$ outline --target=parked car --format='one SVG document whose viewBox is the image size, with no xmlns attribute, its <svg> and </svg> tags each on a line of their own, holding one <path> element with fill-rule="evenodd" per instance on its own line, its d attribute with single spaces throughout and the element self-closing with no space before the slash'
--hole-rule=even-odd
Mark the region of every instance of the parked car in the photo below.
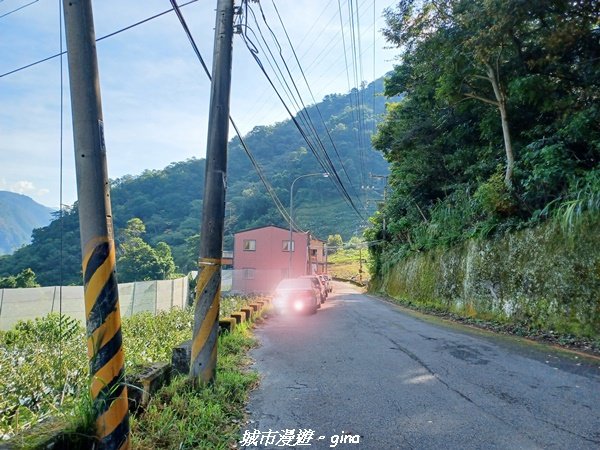
<svg viewBox="0 0 600 450">
<path fill-rule="evenodd" d="M 332 288 L 331 281 L 329 275 L 325 274 L 319 274 L 319 277 L 324 285 L 328 293 L 330 293 L 332 292 Z"/>
<path fill-rule="evenodd" d="M 300 277 L 301 278 L 306 279 L 310 279 L 315 287 L 320 293 L 320 303 L 324 303 L 327 297 L 328 293 L 326 288 L 319 277 L 316 275 L 305 275 Z"/>
<path fill-rule="evenodd" d="M 278 312 L 287 313 L 301 313 L 314 314 L 320 306 L 320 291 L 315 286 L 311 280 L 306 278 L 288 278 L 280 281 L 275 290 L 273 296 L 273 305 Z"/>
</svg>

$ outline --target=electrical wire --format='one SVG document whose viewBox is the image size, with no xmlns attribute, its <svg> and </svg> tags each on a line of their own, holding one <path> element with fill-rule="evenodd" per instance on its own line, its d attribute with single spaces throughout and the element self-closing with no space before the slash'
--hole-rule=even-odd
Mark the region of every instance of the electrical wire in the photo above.
<svg viewBox="0 0 600 450">
<path fill-rule="evenodd" d="M 329 129 L 320 110 L 304 71 L 298 57 L 284 23 L 274 0 L 272 0 L 273 6 L 284 32 L 295 59 L 312 99 L 322 124 L 328 136 L 330 142 L 336 154 L 348 181 L 353 189 L 356 196 L 357 194 L 356 189 L 352 182 L 342 160 L 337 147 L 334 142 Z M 264 19 L 264 12 L 263 17 Z"/>
<path fill-rule="evenodd" d="M 173 11 L 173 9 L 169 9 L 159 13 L 113 32 L 96 39 L 96 42 L 99 42 L 103 40 L 111 37 L 155 19 L 169 13 Z M 0 73 L 0 78 L 13 74 L 61 56 L 62 55 L 66 54 L 66 51 L 61 51 L 61 52 L 44 58 L 20 67 L 1 74 Z M 190 0 L 184 3 L 178 6 L 183 7 L 196 2 L 200 0 Z"/>
<path fill-rule="evenodd" d="M 344 26 L 342 18 L 341 5 L 341 0 L 338 0 L 338 5 L 340 22 L 340 26 L 342 37 L 343 49 L 345 65 L 347 80 L 347 86 L 349 93 L 351 89 L 350 86 L 350 79 L 348 67 L 348 61 L 346 49 L 345 35 L 344 30 Z M 349 98 L 350 98 L 351 101 L 351 95 Z"/>
<path fill-rule="evenodd" d="M 247 39 L 247 35 L 242 32 L 242 37 L 248 49 L 254 58 L 263 73 L 274 90 L 277 96 L 283 105 L 294 124 L 311 149 L 311 150 L 325 171 L 327 170 L 315 149 L 311 143 L 304 129 L 300 125 L 297 119 L 291 111 L 274 84 L 273 81 L 266 71 L 262 63 L 254 51 Z M 360 217 L 364 219 L 354 204 L 352 200 L 344 190 L 341 190 L 340 192 L 357 213 Z M 341 189 L 337 183 L 333 183 L 339 190 Z"/>
<path fill-rule="evenodd" d="M 333 246 L 327 245 L 327 249 L 347 249 L 359 247 L 361 248 L 370 247 L 377 245 L 386 241 L 382 239 L 377 239 L 379 240 L 366 241 L 362 241 L 358 243 L 346 243 L 341 245 L 335 246 Z"/>
<path fill-rule="evenodd" d="M 40 0 L 34 0 L 29 3 L 21 6 L 6 13 L 2 15 L 0 15 L 0 19 L 1 19 L 16 12 L 21 10 L 38 2 Z"/>
<path fill-rule="evenodd" d="M 376 40 L 376 0 L 374 0 L 373 3 L 373 63 L 373 82 L 376 78 L 376 48 L 375 44 Z M 375 88 L 373 85 L 372 109 L 373 118 L 372 123 L 372 133 L 375 134 L 376 130 L 376 123 L 375 119 L 376 115 L 375 109 L 376 101 L 376 97 Z"/>
<path fill-rule="evenodd" d="M 361 99 L 360 88 L 359 59 L 359 44 L 357 44 L 357 27 L 354 16 L 354 5 L 353 0 L 348 0 L 348 9 L 351 32 L 351 42 L 353 66 L 354 83 L 356 90 L 356 95 L 358 135 L 358 142 L 360 162 L 361 185 L 365 185 L 364 169 L 364 126 L 362 116 L 363 105 Z M 357 19 L 358 17 L 358 10 L 357 12 Z"/>
<path fill-rule="evenodd" d="M 282 54 L 281 46 L 273 32 L 266 22 L 260 3 L 259 4 L 263 19 L 269 30 L 274 41 L 278 48 L 280 56 L 282 60 L 294 89 L 292 89 L 286 79 L 286 76 L 277 61 L 266 40 L 252 8 L 246 8 L 246 17 L 248 17 L 247 11 L 250 11 L 256 24 L 257 29 L 261 39 L 267 51 L 263 50 L 263 54 L 270 56 L 270 60 L 267 56 L 267 61 L 272 68 L 282 87 L 287 96 L 292 102 L 296 108 L 298 120 L 303 124 L 308 131 L 307 135 L 312 139 L 312 146 L 307 142 L 311 148 L 324 148 L 304 102 L 287 64 Z M 246 20 L 245 25 L 245 31 L 250 30 L 257 40 L 260 48 L 264 48 L 255 32 L 248 25 Z M 316 153 L 315 155 L 322 166 L 327 166 L 329 163 Z M 248 38 L 248 41 L 253 45 L 256 51 L 256 46 L 252 40 Z M 323 168 L 328 172 L 333 170 L 332 166 L 329 168 Z M 326 150 L 323 154 L 326 155 Z"/>
<path fill-rule="evenodd" d="M 363 220 L 365 220 L 346 190 L 334 166 L 321 141 L 309 115 L 307 117 L 310 124 L 309 133 L 300 126 L 298 118 L 294 116 L 274 84 L 257 54 L 258 52 L 256 46 L 248 35 L 247 31 L 249 28 L 247 24 L 248 10 L 255 16 L 251 8 L 248 8 L 247 0 L 244 4 L 246 8 L 245 22 L 241 28 L 243 29 L 242 37 L 248 49 L 270 83 L 296 127 L 325 171 L 333 175 L 334 184 L 349 204 Z M 302 103 L 301 96 L 294 81 L 288 66 L 282 53 L 281 47 L 272 29 L 267 25 L 278 47 L 280 56 Z M 325 157 L 323 158 L 311 143 L 308 136 L 312 131 Z M 260 25 L 255 21 L 260 34 L 266 46 L 269 46 L 260 30 Z M 304 108 L 298 115 L 307 114 L 307 108 Z M 265 21 L 264 13 L 261 8 L 262 15 Z M 269 52 L 271 56 L 273 52 Z"/>
<path fill-rule="evenodd" d="M 279 212 L 287 223 L 293 223 L 285 208 L 277 196 L 274 190 L 266 178 L 263 172 L 253 155 L 250 151 L 241 133 L 231 115 L 229 115 L 229 119 L 238 137 L 243 148 L 250 160 L 264 186 Z M 182 14 L 176 0 L 170 0 L 170 1 L 180 23 L 187 37 L 209 80 L 212 80 L 212 76 L 197 46 L 185 19 Z"/>
</svg>

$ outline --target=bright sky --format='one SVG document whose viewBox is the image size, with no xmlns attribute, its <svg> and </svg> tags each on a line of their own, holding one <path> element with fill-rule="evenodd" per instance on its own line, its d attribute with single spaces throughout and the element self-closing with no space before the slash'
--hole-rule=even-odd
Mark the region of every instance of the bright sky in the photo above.
<svg viewBox="0 0 600 450">
<path fill-rule="evenodd" d="M 205 155 L 210 85 L 174 13 L 170 13 L 102 41 L 97 44 L 109 177 L 116 178 L 128 174 L 136 175 L 147 169 L 160 169 L 172 162 Z M 1 76 L 12 70 L 60 52 L 59 0 L 0 0 L 0 190 L 8 190 L 28 195 L 44 205 L 58 207 L 60 181 L 60 112 L 61 96 L 60 57 L 10 75 Z M 275 0 L 317 102 L 329 93 L 346 93 L 349 89 L 342 39 L 338 0 Z M 286 119 L 287 114 L 248 51 L 240 35 L 234 35 L 231 114 L 244 134 L 256 126 L 269 124 Z M 381 35 L 383 9 L 393 4 L 392 0 L 340 0 L 347 57 L 352 58 L 349 18 L 349 1 L 359 12 L 360 46 L 362 53 L 362 80 L 369 82 L 391 69 L 398 51 L 390 48 Z M 93 2 L 96 38 L 101 37 L 170 8 L 169 0 L 102 0 Z M 211 68 L 216 0 L 200 0 L 181 9 L 206 62 Z M 76 190 L 67 63 L 65 55 L 63 62 L 64 97 L 63 156 L 63 204 L 72 204 L 76 199 Z M 285 60 L 294 61 L 271 0 L 261 0 L 267 19 L 284 46 Z M 299 83 L 306 104 L 313 103 L 305 85 Z M 301 82 L 301 75 L 295 63 L 290 66 L 297 82 Z M 350 87 L 354 87 L 354 74 L 349 66 Z"/>
</svg>

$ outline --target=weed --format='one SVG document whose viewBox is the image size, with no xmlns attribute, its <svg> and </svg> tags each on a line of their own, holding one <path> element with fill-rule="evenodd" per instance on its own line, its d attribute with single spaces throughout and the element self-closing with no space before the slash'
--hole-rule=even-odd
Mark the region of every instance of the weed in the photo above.
<svg viewBox="0 0 600 450">
<path fill-rule="evenodd" d="M 233 332 L 222 335 L 219 339 L 219 352 L 217 377 L 213 385 L 194 388 L 186 376 L 176 377 L 170 385 L 160 390 L 151 400 L 143 416 L 132 421 L 132 441 L 134 448 L 155 449 L 229 449 L 238 437 L 239 425 L 244 415 L 244 407 L 249 391 L 256 385 L 258 378 L 257 374 L 247 370 L 246 351 L 256 344 L 247 326 L 238 326 Z"/>
</svg>

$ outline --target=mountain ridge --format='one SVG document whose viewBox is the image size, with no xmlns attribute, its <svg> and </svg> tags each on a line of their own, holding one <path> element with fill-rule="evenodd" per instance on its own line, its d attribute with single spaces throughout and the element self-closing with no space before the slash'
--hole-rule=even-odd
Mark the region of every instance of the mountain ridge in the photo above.
<svg viewBox="0 0 600 450">
<path fill-rule="evenodd" d="M 0 191 L 0 210 L 2 213 L 0 216 L 0 255 L 10 253 L 22 246 L 29 243 L 31 238 L 31 234 L 34 229 L 48 225 L 52 218 L 53 209 L 38 203 L 30 197 L 25 195 L 8 191 Z"/>
<path fill-rule="evenodd" d="M 312 177 L 300 180 L 294 187 L 294 220 L 302 229 L 312 231 L 318 238 L 325 239 L 331 234 L 340 234 L 345 240 L 359 233 L 365 218 L 372 214 L 376 207 L 368 203 L 363 187 L 369 172 L 380 173 L 388 171 L 388 166 L 381 153 L 373 150 L 370 144 L 370 136 L 384 111 L 386 100 L 378 94 L 383 91 L 383 80 L 379 79 L 363 88 L 349 93 L 328 95 L 317 105 L 309 106 L 298 114 L 311 121 L 320 137 L 307 133 L 310 144 L 306 142 L 291 120 L 256 127 L 244 136 L 244 140 L 284 208 L 289 211 L 290 188 L 293 181 L 303 174 L 333 172 L 330 178 Z M 145 223 L 146 239 L 152 246 L 162 241 L 169 245 L 180 273 L 195 269 L 198 256 L 198 236 L 201 223 L 205 159 L 192 159 L 175 162 L 160 170 L 147 170 L 136 176 L 127 175 L 111 182 L 111 200 L 117 250 L 122 239 L 121 232 L 130 218 L 137 217 Z M 38 282 L 43 285 L 57 285 L 61 279 L 66 284 L 79 284 L 81 280 L 81 263 L 77 204 L 70 210 L 64 211 L 62 228 L 56 219 L 49 226 L 34 230 L 32 243 L 16 251 L 13 255 L 0 257 L 0 276 L 5 276 L 29 267 L 36 273 Z M 224 249 L 232 248 L 233 234 L 243 229 L 272 224 L 285 227 L 289 226 L 276 208 L 239 140 L 236 136 L 228 144 L 228 168 L 225 216 Z M 360 217 L 342 196 L 331 180 L 336 173 L 359 210 Z M 373 102 L 364 102 L 358 115 L 356 95 L 373 96 Z M 331 165 L 323 167 L 318 161 L 330 161 Z M 62 266 L 58 261 L 62 245 Z M 362 116 L 364 120 L 359 124 L 356 119 Z M 327 155 L 323 154 L 322 147 L 327 148 Z"/>
</svg>

